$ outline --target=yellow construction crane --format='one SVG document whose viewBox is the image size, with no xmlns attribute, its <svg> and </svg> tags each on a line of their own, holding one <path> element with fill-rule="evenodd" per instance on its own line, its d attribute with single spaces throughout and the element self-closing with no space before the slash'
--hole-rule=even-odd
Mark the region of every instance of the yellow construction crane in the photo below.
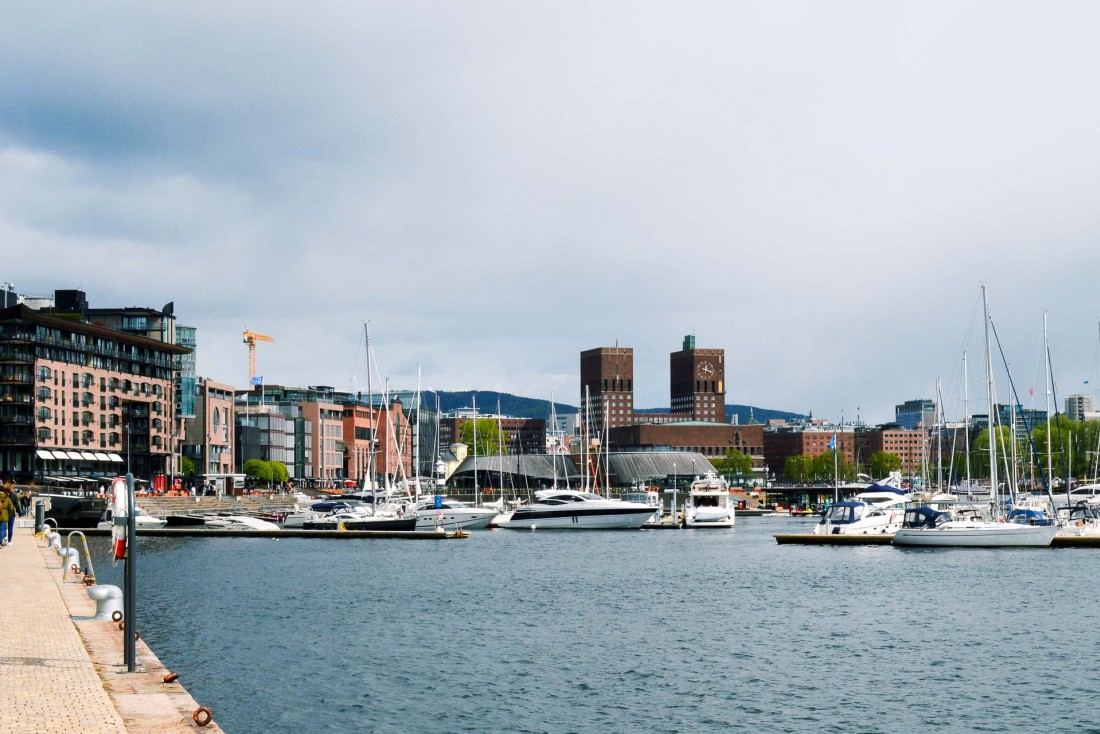
<svg viewBox="0 0 1100 734">
<path fill-rule="evenodd" d="M 242 332 L 244 337 L 243 342 L 247 344 L 249 349 L 249 372 L 250 386 L 257 373 L 256 372 L 255 345 L 256 341 L 274 342 L 275 341 L 272 337 L 251 331 L 246 330 Z"/>
</svg>

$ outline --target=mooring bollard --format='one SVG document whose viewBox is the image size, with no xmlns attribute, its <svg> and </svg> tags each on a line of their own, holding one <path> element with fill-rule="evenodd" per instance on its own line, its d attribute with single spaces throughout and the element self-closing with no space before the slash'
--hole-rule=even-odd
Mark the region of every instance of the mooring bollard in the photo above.
<svg viewBox="0 0 1100 734">
<path fill-rule="evenodd" d="M 45 536 L 48 546 L 56 550 L 60 549 L 61 545 L 61 535 L 50 529 Z"/>
<path fill-rule="evenodd" d="M 88 588 L 87 594 L 96 604 L 96 613 L 92 619 L 99 621 L 113 621 L 116 611 L 120 620 L 123 608 L 123 593 L 120 587 L 115 585 L 103 584 Z"/>
<path fill-rule="evenodd" d="M 61 560 L 63 572 L 62 578 L 67 579 L 70 569 L 73 568 L 79 569 L 79 563 L 80 557 L 77 548 L 68 547 L 58 549 L 58 554 Z"/>
</svg>

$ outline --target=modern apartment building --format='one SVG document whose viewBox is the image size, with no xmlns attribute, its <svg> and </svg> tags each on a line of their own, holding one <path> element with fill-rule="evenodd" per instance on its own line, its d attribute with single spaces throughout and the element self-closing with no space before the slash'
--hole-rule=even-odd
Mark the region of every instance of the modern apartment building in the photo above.
<svg viewBox="0 0 1100 734">
<path fill-rule="evenodd" d="M 191 400 L 195 414 L 193 419 L 186 420 L 183 453 L 193 462 L 195 473 L 200 475 L 213 474 L 229 474 L 235 472 L 235 417 L 234 390 L 232 386 L 199 377 Z"/>
<path fill-rule="evenodd" d="M 185 347 L 83 321 L 78 313 L 50 315 L 19 304 L 0 311 L 0 474 L 21 481 L 43 480 L 47 477 L 92 480 L 120 473 L 127 465 L 136 476 L 151 481 L 155 475 L 173 473 L 171 458 L 176 452 L 175 387 L 178 357 L 191 351 Z"/>
<path fill-rule="evenodd" d="M 1067 417 L 1074 421 L 1095 420 L 1100 419 L 1100 413 L 1096 409 L 1094 396 L 1090 394 L 1078 394 L 1065 397 L 1065 410 Z"/>
<path fill-rule="evenodd" d="M 930 428 L 934 425 L 936 408 L 935 401 L 928 399 L 914 399 L 895 406 L 895 421 L 901 428 L 914 429 L 919 427 Z"/>
</svg>

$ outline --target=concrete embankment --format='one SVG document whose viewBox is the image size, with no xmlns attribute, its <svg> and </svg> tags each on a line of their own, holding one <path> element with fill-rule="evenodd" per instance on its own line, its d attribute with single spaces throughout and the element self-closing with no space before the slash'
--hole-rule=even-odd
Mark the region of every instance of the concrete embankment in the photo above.
<svg viewBox="0 0 1100 734">
<path fill-rule="evenodd" d="M 61 558 L 28 528 L 16 528 L 14 542 L 0 551 L 0 614 L 5 632 L 0 660 L 0 734 L 71 734 L 75 732 L 138 734 L 157 732 L 221 732 L 215 721 L 200 729 L 193 718 L 200 706 L 182 685 L 184 679 L 166 683 L 167 670 L 142 640 L 136 642 L 136 672 L 128 673 L 124 660 L 123 635 L 117 622 L 94 620 L 95 604 L 87 595 L 87 587 L 70 572 L 68 581 L 63 580 Z"/>
</svg>

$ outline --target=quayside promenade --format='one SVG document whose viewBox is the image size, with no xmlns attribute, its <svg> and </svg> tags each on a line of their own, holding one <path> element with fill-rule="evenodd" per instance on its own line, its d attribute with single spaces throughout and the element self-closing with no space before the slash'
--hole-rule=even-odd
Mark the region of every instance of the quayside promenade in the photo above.
<svg viewBox="0 0 1100 734">
<path fill-rule="evenodd" d="M 199 705 L 184 688 L 182 679 L 167 684 L 163 681 L 168 672 L 140 638 L 136 643 L 136 672 L 128 673 L 124 662 L 123 637 L 116 622 L 92 620 L 96 608 L 79 578 L 62 581 L 61 558 L 28 528 L 16 528 L 14 542 L 0 551 L 0 615 L 4 631 L 0 658 L 0 734 L 70 734 L 77 732 L 112 734 L 142 734 L 148 732 L 221 732 L 215 721 L 200 729 L 192 718 Z"/>
</svg>

